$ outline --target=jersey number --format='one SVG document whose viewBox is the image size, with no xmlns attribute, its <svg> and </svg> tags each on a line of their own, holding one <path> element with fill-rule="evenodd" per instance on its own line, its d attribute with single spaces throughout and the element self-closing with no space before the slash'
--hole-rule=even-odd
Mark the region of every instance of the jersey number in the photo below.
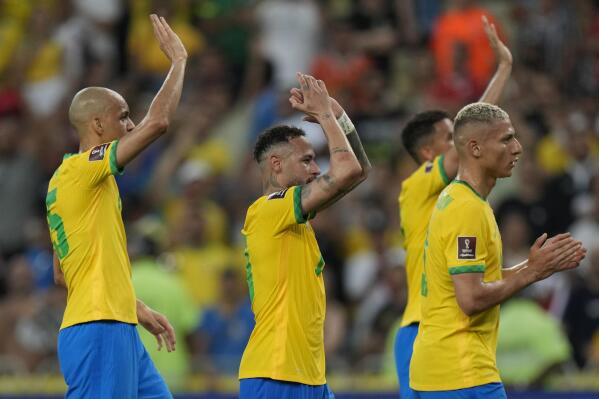
<svg viewBox="0 0 599 399">
<path fill-rule="evenodd" d="M 59 259 L 63 259 L 67 255 L 69 251 L 69 246 L 67 241 L 62 218 L 58 214 L 50 212 L 50 206 L 56 202 L 56 188 L 48 193 L 46 198 L 47 216 L 49 226 L 51 231 L 56 232 L 56 239 L 52 241 L 53 246 L 56 253 Z"/>
</svg>

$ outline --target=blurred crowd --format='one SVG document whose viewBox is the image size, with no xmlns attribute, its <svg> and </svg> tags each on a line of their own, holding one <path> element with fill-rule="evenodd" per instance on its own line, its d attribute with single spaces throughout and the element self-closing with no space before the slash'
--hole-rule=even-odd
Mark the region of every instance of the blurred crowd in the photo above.
<svg viewBox="0 0 599 399">
<path fill-rule="evenodd" d="M 247 207 L 262 194 L 258 170 L 250 154 L 258 133 L 276 123 L 304 127 L 325 171 L 328 158 L 326 142 L 319 126 L 305 121 L 289 107 L 288 96 L 298 70 L 322 79 L 353 120 L 375 167 L 369 179 L 354 192 L 312 221 L 326 265 L 327 305 L 325 344 L 329 373 L 379 373 L 395 378 L 391 347 L 406 300 L 405 259 L 399 227 L 397 200 L 402 181 L 417 167 L 401 147 L 400 132 L 409 117 L 428 108 L 453 112 L 478 99 L 496 68 L 480 17 L 488 14 L 514 55 L 513 73 L 500 104 L 509 113 L 525 152 L 511 179 L 500 181 L 491 199 L 503 238 L 505 266 L 526 260 L 530 244 L 541 234 L 569 231 L 590 250 L 582 267 L 537 284 L 503 306 L 498 359 L 506 384 L 520 387 L 543 386 L 549 375 L 599 368 L 599 0 L 524 0 L 520 1 L 414 0 L 0 0 L 0 368 L 0 374 L 57 373 L 56 339 L 67 294 L 53 284 L 51 243 L 46 222 L 45 201 L 48 181 L 66 153 L 78 152 L 78 140 L 68 121 L 68 107 L 75 91 L 87 86 L 105 86 L 120 92 L 129 103 L 133 120 L 139 123 L 170 66 L 155 42 L 148 14 L 153 11 L 166 18 L 187 47 L 190 56 L 182 100 L 170 132 L 145 151 L 118 178 L 137 297 L 168 316 L 179 336 L 176 353 L 155 352 L 151 335 L 142 338 L 172 388 L 184 388 L 188 374 L 234 375 L 254 322 L 247 292 L 241 230 Z"/>
</svg>

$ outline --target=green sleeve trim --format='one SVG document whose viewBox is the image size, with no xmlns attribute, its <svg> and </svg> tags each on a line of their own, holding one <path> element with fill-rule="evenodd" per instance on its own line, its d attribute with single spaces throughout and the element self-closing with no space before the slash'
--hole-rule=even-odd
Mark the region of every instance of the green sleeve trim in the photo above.
<svg viewBox="0 0 599 399">
<path fill-rule="evenodd" d="M 448 176 L 444 168 L 444 155 L 441 155 L 438 159 L 438 165 L 441 176 L 443 181 L 445 185 L 448 185 L 450 182 L 451 181 Z"/>
<path fill-rule="evenodd" d="M 470 266 L 465 266 L 449 267 L 449 274 L 452 275 L 467 273 L 480 273 L 485 271 L 485 265 L 468 265 Z"/>
<path fill-rule="evenodd" d="M 321 256 L 320 259 L 315 269 L 315 272 L 317 276 L 321 274 L 325 265 L 325 263 L 324 259 L 321 254 Z"/>
<path fill-rule="evenodd" d="M 305 216 L 301 206 L 301 198 L 302 186 L 296 186 L 294 190 L 293 198 L 295 219 L 298 224 L 303 224 L 307 221 L 313 218 L 316 214 L 315 212 L 311 212 Z"/>
<path fill-rule="evenodd" d="M 122 175 L 124 170 L 124 168 L 119 168 L 117 162 L 116 155 L 117 157 L 117 148 L 119 141 L 115 140 L 112 145 L 111 148 L 109 157 L 109 161 L 111 173 L 113 175 Z"/>
<path fill-rule="evenodd" d="M 452 183 L 460 184 L 465 186 L 469 188 L 479 199 L 486 202 L 486 199 L 481 195 L 467 182 L 466 181 L 460 180 L 455 179 Z"/>
</svg>

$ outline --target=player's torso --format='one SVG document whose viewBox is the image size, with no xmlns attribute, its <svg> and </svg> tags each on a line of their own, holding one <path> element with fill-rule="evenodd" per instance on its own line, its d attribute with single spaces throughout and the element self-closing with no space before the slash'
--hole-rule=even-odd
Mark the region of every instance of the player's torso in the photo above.
<svg viewBox="0 0 599 399">
<path fill-rule="evenodd" d="M 317 244 L 313 230 L 309 223 L 289 225 L 284 231 L 273 234 L 273 221 L 260 211 L 266 200 L 264 196 L 248 209 L 244 231 L 246 237 L 247 277 L 256 325 L 244 354 L 240 369 L 240 378 L 265 377 L 316 385 L 325 383 L 323 329 L 326 302 L 323 275 L 324 262 Z"/>
<path fill-rule="evenodd" d="M 93 188 L 82 184 L 78 163 L 85 154 L 76 154 L 66 158 L 50 180 L 46 202 L 51 236 L 55 250 L 60 260 L 60 267 L 64 275 L 68 291 L 68 298 L 62 327 L 93 320 L 110 319 L 133 323 L 137 322 L 135 311 L 135 299 L 130 279 L 131 273 L 129 261 L 127 254 L 125 233 L 121 215 L 121 202 L 114 176 L 108 176 Z"/>
<path fill-rule="evenodd" d="M 499 380 L 495 359 L 499 313 L 499 305 L 471 317 L 464 314 L 457 302 L 454 285 L 451 274 L 452 265 L 448 265 L 447 250 L 463 253 L 466 260 L 471 252 L 484 241 L 486 250 L 484 273 L 484 282 L 500 280 L 502 256 L 501 239 L 492 210 L 488 203 L 474 194 L 469 187 L 454 182 L 442 192 L 432 213 L 425 243 L 424 268 L 425 274 L 422 290 L 422 319 L 415 347 L 412 373 L 417 389 L 426 390 L 428 385 L 445 389 L 459 389 Z M 467 223 L 478 218 L 484 218 L 482 237 L 470 237 L 467 227 L 460 230 L 466 232 L 455 245 L 448 242 L 457 220 Z M 475 214 L 462 211 L 472 207 L 464 205 L 467 201 L 471 206 L 474 202 L 478 210 Z M 478 267 L 474 265 L 465 267 Z"/>
<path fill-rule="evenodd" d="M 402 183 L 402 188 L 399 198 L 399 202 L 401 226 L 407 256 L 406 263 L 406 268 L 408 292 L 408 299 L 401 323 L 401 327 L 420 321 L 420 295 L 424 246 L 424 242 L 429 221 L 439 194 L 446 185 L 439 171 L 439 157 L 435 161 L 424 164 Z"/>
</svg>

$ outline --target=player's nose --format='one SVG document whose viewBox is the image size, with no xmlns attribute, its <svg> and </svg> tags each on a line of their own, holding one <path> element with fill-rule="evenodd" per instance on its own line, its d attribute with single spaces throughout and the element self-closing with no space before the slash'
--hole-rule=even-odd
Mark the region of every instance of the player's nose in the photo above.
<svg viewBox="0 0 599 399">
<path fill-rule="evenodd" d="M 523 149 L 521 144 L 520 143 L 516 138 L 515 140 L 515 144 L 513 152 L 514 155 L 519 155 L 521 154 Z"/>
<path fill-rule="evenodd" d="M 320 169 L 317 163 L 313 161 L 312 161 L 311 165 L 311 169 L 310 173 L 315 176 L 321 175 L 320 174 Z"/>
</svg>

